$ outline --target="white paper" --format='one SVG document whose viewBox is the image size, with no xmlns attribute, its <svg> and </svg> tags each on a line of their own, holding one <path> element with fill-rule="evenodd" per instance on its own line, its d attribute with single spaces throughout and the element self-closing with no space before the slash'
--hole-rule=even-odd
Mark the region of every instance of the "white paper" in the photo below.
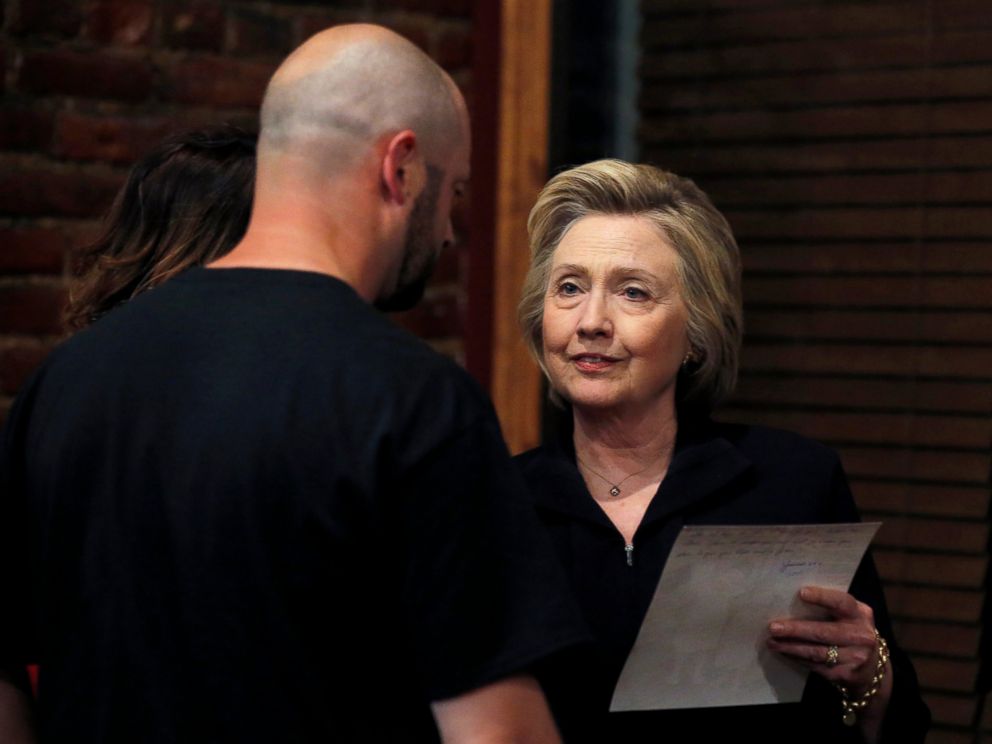
<svg viewBox="0 0 992 744">
<path fill-rule="evenodd" d="M 610 711 L 621 711 L 765 704 L 800 700 L 808 670 L 766 649 L 767 625 L 774 618 L 816 616 L 797 598 L 800 587 L 810 585 L 847 590 L 861 560 L 880 523 L 761 526 L 685 526 L 674 545 L 640 631 L 616 686 Z"/>
</svg>

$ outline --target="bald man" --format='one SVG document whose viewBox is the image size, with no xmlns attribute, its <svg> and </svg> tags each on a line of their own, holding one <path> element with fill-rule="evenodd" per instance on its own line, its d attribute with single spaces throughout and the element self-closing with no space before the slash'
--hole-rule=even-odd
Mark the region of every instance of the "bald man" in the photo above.
<svg viewBox="0 0 992 744">
<path fill-rule="evenodd" d="M 210 267 L 190 271 L 114 311 L 55 351 L 16 401 L 4 436 L 0 506 L 0 575 L 5 611 L 0 614 L 0 666 L 11 680 L 25 662 L 41 665 L 38 718 L 42 739 L 60 742 L 430 742 L 554 742 L 558 737 L 530 669 L 585 637 L 541 533 L 524 501 L 488 400 L 463 371 L 381 317 L 373 307 L 405 308 L 418 298 L 440 250 L 451 241 L 450 207 L 468 179 L 469 131 L 465 103 L 451 80 L 415 46 L 380 27 L 338 27 L 314 36 L 280 65 L 263 98 L 253 219 L 241 244 Z M 0 741 L 31 738 L 20 691 L 0 682 Z"/>
</svg>

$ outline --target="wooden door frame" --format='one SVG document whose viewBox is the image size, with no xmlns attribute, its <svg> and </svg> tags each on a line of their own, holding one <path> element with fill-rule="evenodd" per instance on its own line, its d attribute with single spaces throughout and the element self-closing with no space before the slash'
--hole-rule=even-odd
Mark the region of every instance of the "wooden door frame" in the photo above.
<svg viewBox="0 0 992 744">
<path fill-rule="evenodd" d="M 466 367 L 490 392 L 511 452 L 523 451 L 540 443 L 541 376 L 523 341 L 516 317 L 516 308 L 529 259 L 525 220 L 546 178 L 548 163 L 548 129 L 551 69 L 551 0 L 496 0 L 477 4 L 474 17 L 472 202 L 471 211 L 471 252 L 468 261 L 465 343 Z"/>
</svg>

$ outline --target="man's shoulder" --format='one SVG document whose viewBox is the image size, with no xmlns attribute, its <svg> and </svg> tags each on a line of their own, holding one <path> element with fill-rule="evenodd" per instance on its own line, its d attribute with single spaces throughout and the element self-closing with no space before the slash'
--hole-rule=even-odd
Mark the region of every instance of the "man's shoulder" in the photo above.
<svg viewBox="0 0 992 744">
<path fill-rule="evenodd" d="M 321 415 L 327 408 L 383 410 L 400 415 L 429 415 L 431 404 L 440 411 L 479 409 L 489 404 L 480 388 L 460 366 L 368 305 L 347 284 L 331 277 L 308 272 L 273 270 L 216 270 L 196 268 L 126 303 L 58 346 L 47 361 L 46 388 L 62 378 L 76 387 L 90 385 L 104 392 L 121 385 L 138 394 L 152 386 L 195 388 L 207 391 L 223 386 L 226 399 L 238 393 L 258 399 L 257 405 L 277 405 L 288 396 L 303 396 L 313 415 Z"/>
</svg>

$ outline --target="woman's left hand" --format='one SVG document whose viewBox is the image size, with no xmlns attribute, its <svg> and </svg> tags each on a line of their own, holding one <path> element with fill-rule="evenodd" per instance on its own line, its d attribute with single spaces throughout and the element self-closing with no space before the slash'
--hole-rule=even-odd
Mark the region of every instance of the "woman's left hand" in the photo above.
<svg viewBox="0 0 992 744">
<path fill-rule="evenodd" d="M 812 586 L 802 587 L 799 597 L 806 603 L 824 608 L 829 612 L 831 618 L 822 620 L 807 620 L 795 618 L 775 619 L 769 625 L 770 637 L 766 643 L 770 649 L 803 663 L 816 673 L 832 682 L 841 684 L 848 688 L 855 698 L 871 688 L 876 671 L 878 645 L 872 609 L 845 591 Z"/>
</svg>

